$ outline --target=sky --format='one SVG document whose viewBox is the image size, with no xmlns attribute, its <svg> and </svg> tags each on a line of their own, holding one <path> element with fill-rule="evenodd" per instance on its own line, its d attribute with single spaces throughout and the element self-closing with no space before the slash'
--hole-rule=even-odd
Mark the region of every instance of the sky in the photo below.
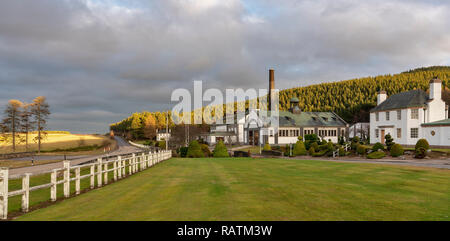
<svg viewBox="0 0 450 241">
<path fill-rule="evenodd" d="M 177 88 L 193 89 L 193 80 L 203 80 L 203 88 L 268 88 L 268 68 L 275 68 L 275 86 L 280 89 L 382 74 L 397 73 L 418 67 L 450 64 L 450 1 L 414 0 L 241 0 L 127 0 L 2 0 L 0 4 L 0 112 L 11 98 L 29 102 L 36 96 L 46 96 L 52 112 L 48 125 L 50 130 L 66 130 L 76 133 L 106 133 L 111 123 L 122 120 L 134 112 L 170 110 L 176 103 L 170 101 L 172 91 Z"/>
</svg>

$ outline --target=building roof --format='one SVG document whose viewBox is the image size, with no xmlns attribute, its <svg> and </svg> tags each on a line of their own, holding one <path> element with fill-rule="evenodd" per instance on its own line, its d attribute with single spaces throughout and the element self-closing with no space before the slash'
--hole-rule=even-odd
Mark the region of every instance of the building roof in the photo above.
<svg viewBox="0 0 450 241">
<path fill-rule="evenodd" d="M 414 107 L 425 107 L 427 102 L 429 98 L 428 94 L 422 90 L 411 90 L 413 91 L 402 92 L 391 96 L 383 102 L 377 106 L 372 109 L 371 108 L 371 112 L 391 110 L 394 109 L 400 109 Z"/>
<path fill-rule="evenodd" d="M 438 121 L 426 123 L 423 123 L 422 126 L 446 126 L 450 126 L 450 118 L 448 119 L 446 119 Z"/>
<path fill-rule="evenodd" d="M 332 112 L 306 112 L 294 113 L 287 111 L 279 111 L 279 126 L 282 127 L 328 127 L 332 127 L 345 126 L 348 124 L 336 114 Z"/>
</svg>

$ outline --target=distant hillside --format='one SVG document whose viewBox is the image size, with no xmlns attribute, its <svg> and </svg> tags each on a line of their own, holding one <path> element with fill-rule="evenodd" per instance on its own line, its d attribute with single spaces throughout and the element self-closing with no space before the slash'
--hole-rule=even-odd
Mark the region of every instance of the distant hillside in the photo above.
<svg viewBox="0 0 450 241">
<path fill-rule="evenodd" d="M 293 97 L 297 97 L 300 101 L 299 106 L 304 111 L 334 111 L 349 123 L 369 121 L 369 110 L 376 105 L 376 96 L 378 91 L 382 89 L 387 91 L 388 96 L 401 92 L 416 89 L 421 89 L 428 91 L 429 85 L 429 81 L 436 76 L 441 79 L 447 88 L 442 95 L 444 99 L 450 106 L 450 66 L 432 66 L 434 67 L 420 68 L 393 75 L 384 75 L 320 84 L 303 87 L 293 88 L 280 91 L 280 109 L 285 110 L 289 109 L 290 104 L 289 100 Z M 135 113 L 123 120 L 110 126 L 112 130 L 122 132 L 142 132 L 147 119 L 151 116 L 157 128 L 165 128 L 165 114 L 158 112 L 143 112 L 141 113 Z"/>
<path fill-rule="evenodd" d="M 297 97 L 300 101 L 300 108 L 305 111 L 334 111 L 350 123 L 361 121 L 368 121 L 368 111 L 376 105 L 376 96 L 378 91 L 382 89 L 387 91 L 388 96 L 401 92 L 416 89 L 422 89 L 428 92 L 430 79 L 436 76 L 443 81 L 443 85 L 447 87 L 446 91 L 443 96 L 446 100 L 447 104 L 450 104 L 450 92 L 447 88 L 450 87 L 450 66 L 434 66 L 432 67 L 416 69 L 393 75 L 382 75 L 374 77 L 369 77 L 336 82 L 319 84 L 303 87 L 293 88 L 280 91 L 280 110 L 287 110 L 290 104 L 289 101 L 292 97 Z"/>
</svg>

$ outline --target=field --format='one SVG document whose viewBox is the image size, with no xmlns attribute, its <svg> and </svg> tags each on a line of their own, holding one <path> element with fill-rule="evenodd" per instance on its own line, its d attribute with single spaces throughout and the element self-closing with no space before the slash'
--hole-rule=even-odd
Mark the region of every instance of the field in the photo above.
<svg viewBox="0 0 450 241">
<path fill-rule="evenodd" d="M 80 134 L 60 133 L 52 133 L 50 132 L 45 139 L 41 142 L 42 151 L 47 152 L 78 152 L 82 151 L 86 152 L 90 152 L 94 151 L 105 145 L 114 145 L 115 143 L 107 137 L 99 135 Z M 37 143 L 33 139 L 38 135 L 35 133 L 31 133 L 29 136 L 29 151 L 37 151 Z M 0 153 L 12 153 L 12 146 L 11 142 L 6 143 L 1 141 L 0 146 Z M 16 144 L 16 152 L 26 152 L 25 143 Z M 20 137 L 24 139 L 25 134 L 21 134 Z M 97 145 L 97 147 L 93 146 Z"/>
<path fill-rule="evenodd" d="M 230 158 L 216 159 L 209 158 L 193 159 L 174 158 L 123 180 L 29 213 L 17 218 L 19 220 L 450 220 L 450 170 L 355 163 L 346 163 L 281 159 Z M 19 197 L 17 203 L 12 205 L 19 208 Z"/>
</svg>

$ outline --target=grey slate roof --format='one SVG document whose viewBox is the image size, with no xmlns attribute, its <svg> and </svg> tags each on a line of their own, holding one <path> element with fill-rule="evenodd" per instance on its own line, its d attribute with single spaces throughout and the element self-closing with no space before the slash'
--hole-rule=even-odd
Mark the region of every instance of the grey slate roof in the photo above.
<svg viewBox="0 0 450 241">
<path fill-rule="evenodd" d="M 279 111 L 279 126 L 282 127 L 344 127 L 348 124 L 343 120 L 336 114 L 332 112 L 310 112 L 292 113 L 288 111 Z"/>
<path fill-rule="evenodd" d="M 422 90 L 411 90 L 413 91 L 402 92 L 391 96 L 379 105 L 370 110 L 371 112 L 391 110 L 394 109 L 398 109 L 414 107 L 424 107 L 429 99 L 428 94 Z"/>
</svg>

